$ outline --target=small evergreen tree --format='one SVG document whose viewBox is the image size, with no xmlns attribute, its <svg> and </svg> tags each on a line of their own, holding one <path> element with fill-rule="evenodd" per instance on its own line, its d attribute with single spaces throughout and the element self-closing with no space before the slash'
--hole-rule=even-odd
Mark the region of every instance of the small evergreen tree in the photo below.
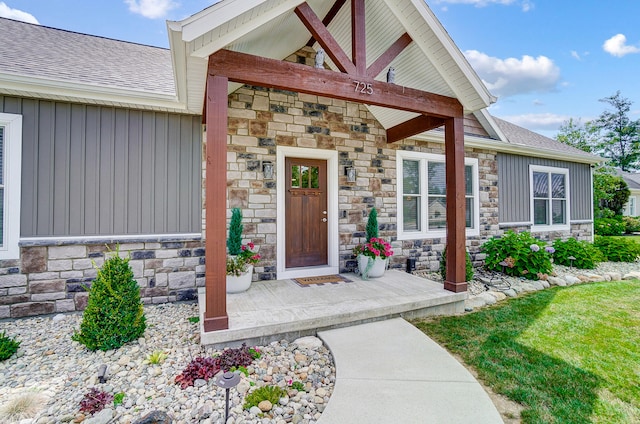
<svg viewBox="0 0 640 424">
<path fill-rule="evenodd" d="M 368 242 L 372 238 L 378 238 L 379 236 L 378 229 L 377 212 L 376 208 L 372 208 L 368 218 L 366 229 L 366 239 Z"/>
<path fill-rule="evenodd" d="M 474 274 L 474 270 L 470 255 L 468 251 L 466 251 L 465 272 L 465 281 L 469 281 L 473 280 Z M 443 251 L 442 259 L 440 263 L 440 269 L 439 267 L 440 274 L 443 280 L 446 280 L 446 247 Z"/>
<path fill-rule="evenodd" d="M 143 335 L 146 328 L 146 321 L 140 297 L 140 291 L 129 264 L 129 259 L 120 259 L 117 248 L 114 256 L 106 260 L 93 282 L 79 331 L 72 335 L 72 339 L 84 345 L 90 350 L 108 350 L 118 348 L 128 342 L 135 340 Z"/>
<path fill-rule="evenodd" d="M 238 255 L 241 253 L 242 243 L 242 234 L 243 230 L 242 219 L 242 211 L 238 208 L 234 208 L 232 211 L 232 215 L 230 223 L 229 232 L 227 241 L 227 245 L 228 251 L 230 255 Z"/>
</svg>

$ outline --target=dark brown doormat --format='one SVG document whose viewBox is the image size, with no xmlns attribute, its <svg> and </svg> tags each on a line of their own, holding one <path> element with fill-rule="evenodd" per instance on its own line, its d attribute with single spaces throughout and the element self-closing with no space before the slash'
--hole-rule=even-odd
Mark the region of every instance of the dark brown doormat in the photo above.
<svg viewBox="0 0 640 424">
<path fill-rule="evenodd" d="M 353 281 L 338 274 L 334 275 L 329 275 L 312 277 L 308 277 L 296 278 L 292 280 L 302 287 L 307 287 L 311 285 L 336 284 L 344 282 L 351 282 Z"/>
</svg>

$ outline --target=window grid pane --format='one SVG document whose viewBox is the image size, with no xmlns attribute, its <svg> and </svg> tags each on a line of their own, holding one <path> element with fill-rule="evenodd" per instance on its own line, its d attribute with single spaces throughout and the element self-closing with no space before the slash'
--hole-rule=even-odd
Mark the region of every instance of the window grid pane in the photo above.
<svg viewBox="0 0 640 424">
<path fill-rule="evenodd" d="M 428 195 L 444 195 L 446 191 L 445 164 L 441 162 L 428 162 L 428 176 L 427 174 L 428 181 Z"/>
<path fill-rule="evenodd" d="M 566 208 L 566 201 L 562 200 L 552 200 L 552 224 L 566 224 L 566 218 L 565 220 L 566 214 L 565 212 Z"/>
<path fill-rule="evenodd" d="M 420 194 L 420 165 L 419 161 L 407 160 L 403 160 L 403 194 Z"/>
<path fill-rule="evenodd" d="M 444 229 L 446 228 L 446 198 L 443 196 L 429 196 L 428 203 L 428 226 L 429 230 Z"/>
<path fill-rule="evenodd" d="M 0 127 L 0 247 L 4 247 L 4 192 L 5 194 L 4 185 L 4 156 L 5 158 L 4 149 L 4 127 Z"/>
<path fill-rule="evenodd" d="M 548 199 L 534 199 L 534 225 L 549 225 L 548 214 Z"/>
<path fill-rule="evenodd" d="M 404 230 L 409 231 L 420 231 L 421 229 L 420 196 L 405 196 L 403 199 L 403 225 Z"/>
<path fill-rule="evenodd" d="M 534 172 L 533 175 L 533 198 L 549 198 L 549 182 L 548 173 Z"/>
<path fill-rule="evenodd" d="M 552 198 L 561 199 L 566 198 L 565 181 L 565 175 L 561 174 L 551 174 L 551 186 Z"/>
</svg>

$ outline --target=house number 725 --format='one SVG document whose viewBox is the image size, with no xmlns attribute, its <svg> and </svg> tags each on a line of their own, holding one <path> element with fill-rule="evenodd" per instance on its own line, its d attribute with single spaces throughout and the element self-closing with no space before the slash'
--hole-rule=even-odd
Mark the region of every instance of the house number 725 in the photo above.
<svg viewBox="0 0 640 424">
<path fill-rule="evenodd" d="M 355 85 L 355 92 L 359 92 L 363 94 L 372 95 L 374 92 L 373 87 L 371 83 L 366 83 L 354 80 L 353 82 Z"/>
</svg>

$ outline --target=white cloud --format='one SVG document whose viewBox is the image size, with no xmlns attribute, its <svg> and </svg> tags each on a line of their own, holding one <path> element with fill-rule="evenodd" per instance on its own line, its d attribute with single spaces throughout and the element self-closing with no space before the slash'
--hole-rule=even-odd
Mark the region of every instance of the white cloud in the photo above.
<svg viewBox="0 0 640 424">
<path fill-rule="evenodd" d="M 524 12 L 528 12 L 534 8 L 534 3 L 530 0 L 524 0 L 520 1 L 512 0 L 437 0 L 436 3 L 463 4 L 469 4 L 473 5 L 477 7 L 484 7 L 493 4 L 509 5 L 514 4 L 521 4 L 522 9 Z"/>
<path fill-rule="evenodd" d="M 13 9 L 8 6 L 3 2 L 0 2 L 0 17 L 2 17 L 16 20 L 34 24 L 39 24 L 38 20 L 31 14 L 17 9 Z"/>
<path fill-rule="evenodd" d="M 475 50 L 469 50 L 464 53 L 471 65 L 476 71 L 491 92 L 500 97 L 506 97 L 525 93 L 554 91 L 560 79 L 560 70 L 551 59 L 544 56 L 533 57 L 525 55 L 520 59 L 514 58 L 500 59 Z"/>
<path fill-rule="evenodd" d="M 635 53 L 640 53 L 640 49 L 636 46 L 628 45 L 626 43 L 626 36 L 622 34 L 618 34 L 605 41 L 603 45 L 603 49 L 610 54 L 617 57 L 622 57 L 628 54 Z"/>
<path fill-rule="evenodd" d="M 129 10 L 134 13 L 139 14 L 147 18 L 153 19 L 162 18 L 172 9 L 176 8 L 178 4 L 171 0 L 124 0 L 129 7 Z"/>
<path fill-rule="evenodd" d="M 536 99 L 533 101 L 533 105 L 536 106 L 542 106 L 546 104 L 542 101 L 543 100 L 538 99 Z"/>
<path fill-rule="evenodd" d="M 571 56 L 576 59 L 578 60 L 582 60 L 582 59 L 580 55 L 577 51 L 572 50 L 571 52 Z"/>
<path fill-rule="evenodd" d="M 542 113 L 538 114 L 528 114 L 504 116 L 500 116 L 500 118 L 512 123 L 531 130 L 534 131 L 545 131 L 556 130 L 566 121 L 570 119 L 570 116 L 566 115 L 559 115 L 551 113 Z"/>
</svg>

